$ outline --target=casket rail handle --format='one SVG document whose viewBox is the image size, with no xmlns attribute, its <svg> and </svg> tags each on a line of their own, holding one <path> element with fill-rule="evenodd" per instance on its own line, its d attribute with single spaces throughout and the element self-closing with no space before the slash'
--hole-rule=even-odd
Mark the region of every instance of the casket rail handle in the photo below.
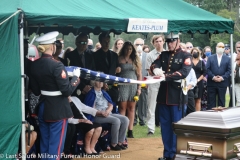
<svg viewBox="0 0 240 160">
<path fill-rule="evenodd" d="M 235 143 L 233 147 L 234 154 L 235 152 L 237 156 L 240 160 L 240 143 Z"/>
<path fill-rule="evenodd" d="M 181 155 L 182 154 L 185 154 L 197 156 L 212 157 L 212 155 L 213 149 L 212 144 L 202 143 L 192 142 L 188 142 L 187 145 L 187 149 L 189 150 L 180 150 Z"/>
</svg>

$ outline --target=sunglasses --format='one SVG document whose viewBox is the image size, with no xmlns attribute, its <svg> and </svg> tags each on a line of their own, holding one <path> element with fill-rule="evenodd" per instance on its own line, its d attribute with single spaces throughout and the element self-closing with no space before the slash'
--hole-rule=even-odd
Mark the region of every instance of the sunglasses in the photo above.
<svg viewBox="0 0 240 160">
<path fill-rule="evenodd" d="M 83 45 L 85 45 L 89 43 L 85 41 L 84 41 L 80 41 L 76 43 Z"/>
<path fill-rule="evenodd" d="M 225 50 L 229 50 L 229 48 L 225 48 Z"/>
<path fill-rule="evenodd" d="M 226 48 L 223 46 L 216 46 L 219 48 Z"/>
<path fill-rule="evenodd" d="M 192 48 L 193 48 L 191 45 L 190 47 L 186 47 L 187 49 Z"/>
<path fill-rule="evenodd" d="M 143 44 L 135 44 L 135 46 L 143 46 Z"/>
</svg>

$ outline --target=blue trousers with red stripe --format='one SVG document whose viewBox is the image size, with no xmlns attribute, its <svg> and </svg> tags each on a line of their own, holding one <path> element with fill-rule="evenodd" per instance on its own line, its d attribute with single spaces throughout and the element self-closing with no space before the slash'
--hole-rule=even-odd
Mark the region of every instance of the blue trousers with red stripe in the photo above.
<svg viewBox="0 0 240 160">
<path fill-rule="evenodd" d="M 67 128 L 66 129 L 68 120 L 67 119 L 61 120 L 54 122 L 48 122 L 44 121 L 43 116 L 44 106 L 44 102 L 40 104 L 38 116 L 39 120 L 40 138 L 40 145 L 41 159 L 44 160 L 54 160 L 59 159 L 61 158 L 61 154 L 63 151 L 65 139 Z"/>
<path fill-rule="evenodd" d="M 164 146 L 164 151 L 163 156 L 167 158 L 173 158 L 176 153 L 176 148 L 177 142 L 176 135 L 173 131 L 172 123 L 175 122 L 179 121 L 182 117 L 182 111 L 178 109 L 180 108 L 177 106 L 172 106 L 168 105 L 158 104 L 157 107 L 159 107 L 159 118 L 161 127 L 162 139 Z"/>
</svg>

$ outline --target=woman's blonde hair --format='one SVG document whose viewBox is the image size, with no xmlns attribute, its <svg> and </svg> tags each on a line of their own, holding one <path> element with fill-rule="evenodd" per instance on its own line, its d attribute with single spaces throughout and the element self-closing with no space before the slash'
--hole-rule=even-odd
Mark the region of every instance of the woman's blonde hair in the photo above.
<svg viewBox="0 0 240 160">
<path fill-rule="evenodd" d="M 124 44 L 124 40 L 121 38 L 117 38 L 119 39 L 116 39 L 112 47 L 112 51 L 116 52 L 117 53 L 121 50 L 118 48 L 117 47 L 118 40 L 119 42 L 120 40 L 123 41 Z"/>
<path fill-rule="evenodd" d="M 38 51 L 43 53 L 49 49 L 50 49 L 50 48 L 52 44 L 41 44 L 37 46 Z"/>
<path fill-rule="evenodd" d="M 200 51 L 197 47 L 193 47 L 192 52 L 191 50 L 191 55 L 192 55 L 194 50 L 198 52 L 199 55 L 197 59 L 199 60 L 201 58 L 201 54 Z"/>
</svg>

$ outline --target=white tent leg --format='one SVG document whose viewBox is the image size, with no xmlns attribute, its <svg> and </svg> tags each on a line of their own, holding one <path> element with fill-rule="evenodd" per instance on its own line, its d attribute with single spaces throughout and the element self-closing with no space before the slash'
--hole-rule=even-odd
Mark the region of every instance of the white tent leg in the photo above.
<svg viewBox="0 0 240 160">
<path fill-rule="evenodd" d="M 22 122 L 25 122 L 25 101 L 24 84 L 24 58 L 23 60 L 24 56 L 24 50 L 23 46 L 24 48 L 23 39 L 24 39 L 23 34 L 23 25 L 20 29 L 19 39 L 20 45 L 20 57 L 21 73 L 21 102 L 22 118 Z M 22 147 L 21 145 L 22 151 L 22 152 L 21 156 L 22 160 L 26 160 L 26 143 L 25 138 L 26 140 L 25 134 L 26 126 L 25 128 L 25 123 L 22 123 L 21 141 Z M 23 14 L 20 14 L 21 18 L 21 24 L 23 24 Z"/>
<path fill-rule="evenodd" d="M 235 107 L 235 86 L 234 77 L 234 73 L 235 67 L 234 69 L 235 64 L 234 66 L 235 60 L 234 58 L 233 60 L 233 34 L 230 35 L 230 40 L 231 46 L 230 44 L 231 50 L 231 75 L 232 89 L 232 107 Z"/>
</svg>

